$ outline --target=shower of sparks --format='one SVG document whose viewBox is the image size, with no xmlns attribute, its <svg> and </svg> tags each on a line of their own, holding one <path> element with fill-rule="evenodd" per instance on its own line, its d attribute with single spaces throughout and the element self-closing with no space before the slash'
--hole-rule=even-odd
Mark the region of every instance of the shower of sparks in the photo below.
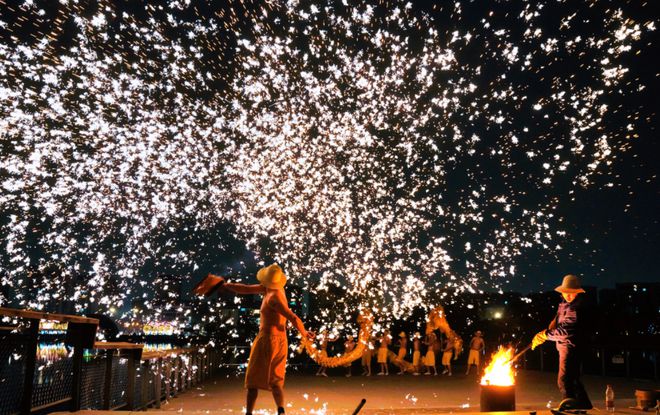
<svg viewBox="0 0 660 415">
<path fill-rule="evenodd" d="M 630 149 L 638 121 L 637 108 L 610 107 L 612 96 L 633 96 L 644 88 L 622 61 L 643 46 L 642 38 L 655 29 L 653 21 L 637 21 L 607 2 L 591 1 L 591 8 L 567 2 L 500 2 L 490 9 L 459 1 L 423 11 L 411 3 L 378 1 L 313 3 L 305 1 L 238 2 L 232 3 L 174 1 L 165 6 L 145 4 L 119 10 L 113 2 L 22 2 L 15 5 L 0 0 L 0 142 L 1 273 L 3 290 L 24 307 L 37 308 L 62 299 L 72 300 L 79 310 L 121 308 L 139 294 L 155 316 L 172 308 L 184 314 L 191 312 L 172 297 L 163 308 L 149 301 L 150 278 L 139 272 L 145 266 L 171 273 L 192 274 L 208 252 L 222 247 L 219 223 L 232 223 L 236 235 L 262 258 L 273 258 L 284 266 L 292 282 L 320 295 L 338 287 L 348 294 L 320 312 L 319 322 L 349 323 L 357 304 L 370 304 L 377 318 L 401 318 L 417 306 L 433 307 L 447 294 L 501 286 L 516 274 L 516 264 L 526 249 L 559 250 L 570 235 L 557 211 L 560 203 L 591 184 L 595 175 L 607 176 L 619 153 Z"/>
</svg>

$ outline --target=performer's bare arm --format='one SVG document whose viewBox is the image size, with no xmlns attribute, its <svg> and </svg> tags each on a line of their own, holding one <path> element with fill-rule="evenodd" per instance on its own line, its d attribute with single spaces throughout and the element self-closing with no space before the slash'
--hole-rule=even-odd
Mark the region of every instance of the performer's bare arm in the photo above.
<svg viewBox="0 0 660 415">
<path fill-rule="evenodd" d="M 266 288 L 259 284 L 253 284 L 251 285 L 236 283 L 225 282 L 223 285 L 223 289 L 232 293 L 237 294 L 263 294 L 266 292 Z"/>
<path fill-rule="evenodd" d="M 305 328 L 300 318 L 294 313 L 289 308 L 284 294 L 280 291 L 272 297 L 268 303 L 269 306 L 289 320 L 300 333 L 304 337 L 314 337 L 314 333 L 308 332 Z"/>
</svg>

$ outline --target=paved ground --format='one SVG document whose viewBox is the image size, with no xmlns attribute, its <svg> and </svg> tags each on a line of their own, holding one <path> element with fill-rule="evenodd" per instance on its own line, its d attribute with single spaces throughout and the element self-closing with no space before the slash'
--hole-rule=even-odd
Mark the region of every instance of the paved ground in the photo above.
<svg viewBox="0 0 660 415">
<path fill-rule="evenodd" d="M 305 374 L 287 374 L 286 389 L 287 414 L 351 414 L 362 398 L 366 398 L 367 402 L 360 414 L 424 414 L 479 411 L 480 389 L 475 376 L 460 376 L 446 377 L 398 375 L 345 378 L 337 371 L 335 375 L 326 378 Z M 244 403 L 243 376 L 227 375 L 206 383 L 171 400 L 162 406 L 161 411 L 191 413 L 243 413 Z M 533 371 L 522 371 L 518 374 L 516 390 L 516 406 L 518 410 L 545 410 L 548 404 L 555 406 L 560 397 L 556 385 L 556 374 Z M 606 384 L 612 384 L 615 391 L 618 410 L 635 405 L 634 389 L 660 389 L 660 384 L 648 381 L 619 378 L 584 376 L 583 380 L 596 408 L 602 408 Z M 274 404 L 269 393 L 261 390 L 257 404 L 258 414 L 274 414 Z"/>
</svg>

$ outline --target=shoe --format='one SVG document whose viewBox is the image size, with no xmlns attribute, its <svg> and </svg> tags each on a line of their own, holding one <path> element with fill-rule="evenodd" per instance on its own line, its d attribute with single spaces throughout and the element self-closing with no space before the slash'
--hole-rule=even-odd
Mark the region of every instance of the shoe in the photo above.
<svg viewBox="0 0 660 415">
<path fill-rule="evenodd" d="M 403 372 L 398 372 L 397 375 L 402 375 L 405 373 Z"/>
<path fill-rule="evenodd" d="M 584 401 L 580 401 L 574 398 L 564 398 L 559 404 L 557 410 L 562 411 L 566 410 L 567 411 L 571 410 L 578 411 L 584 411 L 588 410 L 593 409 L 593 406 L 589 400 Z"/>
<path fill-rule="evenodd" d="M 452 373 L 448 373 L 447 376 L 452 376 Z"/>
<path fill-rule="evenodd" d="M 418 376 L 421 374 L 417 372 L 415 372 L 414 374 L 413 372 L 413 376 Z"/>
<path fill-rule="evenodd" d="M 376 375 L 381 376 L 385 375 L 385 373 L 381 372 L 380 372 Z"/>
<path fill-rule="evenodd" d="M 327 377 L 329 376 L 325 373 L 322 373 L 321 376 Z"/>
<path fill-rule="evenodd" d="M 442 373 L 442 375 L 444 375 L 448 373 L 449 373 L 449 371 L 445 369 Z"/>
<path fill-rule="evenodd" d="M 426 372 L 426 373 L 423 374 L 425 375 L 430 375 L 431 373 L 430 372 Z"/>
<path fill-rule="evenodd" d="M 347 377 L 351 377 L 353 375 L 349 374 L 344 375 Z"/>
</svg>

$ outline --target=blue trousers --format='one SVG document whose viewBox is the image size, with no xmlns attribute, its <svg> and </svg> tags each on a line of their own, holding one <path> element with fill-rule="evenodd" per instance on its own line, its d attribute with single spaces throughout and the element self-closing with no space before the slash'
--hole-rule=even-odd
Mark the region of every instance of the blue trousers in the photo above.
<svg viewBox="0 0 660 415">
<path fill-rule="evenodd" d="M 591 409 L 592 405 L 590 400 L 584 387 L 580 380 L 580 365 L 582 358 L 582 352 L 579 348 L 571 347 L 561 344 L 557 344 L 557 349 L 559 353 L 559 369 L 557 382 L 560 391 L 563 395 L 563 399 L 572 398 L 577 400 L 581 407 L 587 409 Z"/>
</svg>

